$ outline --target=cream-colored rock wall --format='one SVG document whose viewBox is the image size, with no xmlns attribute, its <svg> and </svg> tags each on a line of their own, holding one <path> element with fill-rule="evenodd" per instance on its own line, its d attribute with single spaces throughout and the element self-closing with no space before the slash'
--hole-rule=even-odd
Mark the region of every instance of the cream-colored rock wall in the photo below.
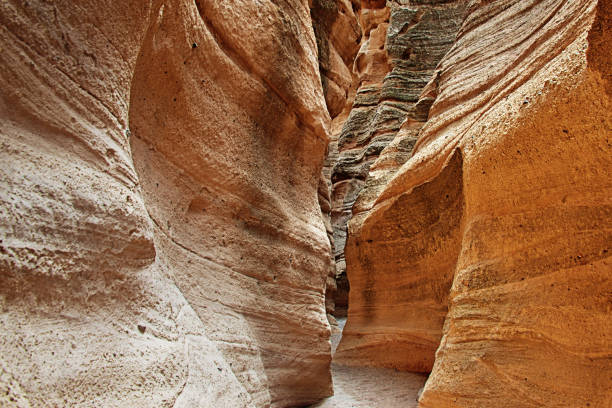
<svg viewBox="0 0 612 408">
<path fill-rule="evenodd" d="M 0 195 L 2 212 L 0 266 L 0 322 L 1 406 L 186 406 L 193 402 L 251 406 L 251 400 L 210 338 L 202 322 L 167 275 L 163 265 L 157 263 L 152 228 L 142 200 L 138 177 L 133 167 L 128 136 L 128 110 L 131 78 L 152 7 L 149 3 L 82 2 L 78 9 L 69 2 L 3 2 L 0 6 L 0 116 L 1 158 Z M 212 382 L 221 385 L 221 393 L 209 387 Z"/>
<path fill-rule="evenodd" d="M 0 385 L 2 406 L 285 406 L 305 404 L 331 394 L 329 326 L 325 317 L 324 292 L 330 249 L 317 198 L 317 187 L 328 136 L 329 119 L 320 80 L 316 46 L 308 3 L 295 0 L 278 5 L 272 2 L 144 1 L 131 2 L 5 1 L 0 6 L 0 136 L 2 140 L 0 175 L 1 240 L 0 245 Z"/>
<path fill-rule="evenodd" d="M 308 8 L 301 7 L 302 14 L 292 15 L 270 3 L 264 7 L 250 2 L 237 9 L 221 3 L 200 2 L 198 7 L 165 8 L 158 21 L 154 21 L 144 41 L 132 88 L 130 111 L 133 153 L 143 187 L 146 206 L 154 223 L 159 251 L 173 269 L 177 285 L 203 320 L 240 381 L 260 405 L 288 406 L 302 404 L 331 394 L 329 329 L 325 316 L 323 291 L 329 260 L 329 246 L 317 199 L 318 181 L 326 145 L 326 127 L 329 121 L 318 75 L 317 57 Z"/>
</svg>

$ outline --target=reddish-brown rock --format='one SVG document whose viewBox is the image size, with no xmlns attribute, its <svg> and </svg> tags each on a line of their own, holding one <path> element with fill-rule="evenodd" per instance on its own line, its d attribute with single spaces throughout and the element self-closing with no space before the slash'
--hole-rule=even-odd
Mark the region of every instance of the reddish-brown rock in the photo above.
<svg viewBox="0 0 612 408">
<path fill-rule="evenodd" d="M 610 1 L 585 0 L 570 2 L 557 0 L 535 1 L 500 0 L 471 3 L 456 42 L 438 67 L 439 73 L 420 96 L 436 96 L 412 156 L 388 183 L 360 224 L 350 231 L 346 252 L 348 275 L 351 285 L 347 333 L 338 350 L 352 348 L 357 363 L 427 370 L 433 361 L 437 339 L 441 339 L 431 374 L 419 402 L 422 407 L 608 406 L 611 400 L 610 385 L 612 374 L 611 306 L 612 274 L 610 259 L 612 191 L 611 116 L 609 51 L 602 45 L 610 41 Z"/>
</svg>

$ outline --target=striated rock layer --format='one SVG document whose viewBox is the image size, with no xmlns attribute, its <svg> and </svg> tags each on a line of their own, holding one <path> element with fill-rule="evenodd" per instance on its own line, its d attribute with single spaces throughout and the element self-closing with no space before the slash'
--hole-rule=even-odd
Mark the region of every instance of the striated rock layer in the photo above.
<svg viewBox="0 0 612 408">
<path fill-rule="evenodd" d="M 439 73 L 421 95 L 437 95 L 410 159 L 386 185 L 372 209 L 349 236 L 346 253 L 348 275 L 351 283 L 349 318 L 339 350 L 348 349 L 356 362 L 426 371 L 431 367 L 438 341 L 441 337 L 431 374 L 420 399 L 421 407 L 607 406 L 612 400 L 612 327 L 611 312 L 612 270 L 609 245 L 612 240 L 612 183 L 610 60 L 609 56 L 611 1 L 500 0 L 470 3 L 465 20 L 454 45 L 438 66 Z"/>
<path fill-rule="evenodd" d="M 444 1 L 420 2 L 372 2 L 360 12 L 360 21 L 364 31 L 364 38 L 354 66 L 358 87 L 352 108 L 338 139 L 338 158 L 332 174 L 333 190 L 332 219 L 339 290 L 337 297 L 338 303 L 343 304 L 348 290 L 344 251 L 349 220 L 369 210 L 378 194 L 397 169 L 407 160 L 416 140 L 419 130 L 427 118 L 429 108 L 433 100 L 431 95 L 418 98 L 427 83 L 435 74 L 436 65 L 452 45 L 463 18 L 465 6 L 463 1 Z M 401 126 L 406 131 L 398 135 Z"/>
<path fill-rule="evenodd" d="M 328 237 L 333 249 L 333 228 L 331 222 L 331 174 L 333 166 L 337 159 L 337 128 L 343 125 L 354 96 L 353 84 L 354 78 L 351 69 L 355 57 L 358 51 L 361 35 L 361 29 L 357 19 L 359 11 L 359 1 L 355 0 L 313 0 L 311 7 L 311 14 L 314 31 L 317 44 L 319 67 L 326 104 L 332 120 L 330 139 L 319 183 L 319 200 Z M 335 311 L 336 285 L 336 264 L 332 262 L 329 269 L 326 286 L 326 309 L 331 323 L 335 326 L 335 320 L 332 315 Z"/>
<path fill-rule="evenodd" d="M 362 221 L 368 214 L 376 198 L 401 165 L 408 159 L 420 130 L 425 122 L 436 93 L 428 92 L 421 95 L 429 79 L 437 80 L 436 66 L 454 42 L 465 12 L 465 4 L 461 2 L 429 2 L 425 4 L 402 6 L 393 3 L 390 8 L 390 21 L 385 42 L 393 68 L 379 87 L 364 86 L 358 91 L 356 102 L 342 133 L 344 146 L 354 146 L 342 152 L 334 177 L 340 177 L 339 173 L 360 166 L 361 175 L 336 183 L 334 193 L 342 194 L 342 185 L 354 185 L 352 199 L 344 195 L 346 218 L 352 217 L 348 236 L 359 234 L 371 245 L 360 250 L 359 259 L 367 257 L 367 261 L 350 264 L 350 285 L 356 285 L 356 293 L 351 294 L 351 301 L 356 303 L 335 359 L 347 364 L 368 364 L 372 362 L 389 367 L 422 371 L 429 371 L 433 363 L 433 353 L 439 342 L 441 322 L 446 314 L 445 301 L 452 275 L 445 278 L 446 284 L 435 288 L 418 289 L 419 294 L 406 291 L 408 285 L 415 285 L 415 281 L 404 281 L 400 275 L 391 281 L 366 275 L 366 271 L 384 268 L 409 268 L 423 261 L 423 256 L 454 257 L 451 243 L 441 245 L 450 230 L 456 230 L 460 217 L 449 218 L 449 223 L 437 226 L 439 236 L 430 242 L 422 242 L 414 235 L 423 227 L 422 222 L 414 223 L 416 213 L 421 216 L 438 211 L 453 211 L 461 206 L 461 192 L 453 187 L 452 196 L 435 209 L 430 208 L 431 199 L 406 202 L 392 210 L 397 220 L 392 218 L 372 232 L 359 231 Z M 404 327 L 404 318 L 415 313 L 414 302 L 421 302 L 433 329 L 417 335 Z M 350 152 L 361 151 L 357 164 L 349 166 L 346 159 Z M 419 355 L 429 354 L 428 358 L 418 363 L 409 362 L 415 353 L 415 343 Z M 437 190 L 452 187 L 455 182 L 451 179 L 433 188 Z M 406 255 L 398 259 L 397 247 L 403 247 Z M 431 246 L 441 246 L 440 250 L 433 254 L 429 253 Z M 369 312 L 378 307 L 386 310 L 376 315 Z M 395 354 L 388 353 L 389 343 L 394 344 Z M 439 299 L 429 303 L 433 290 Z M 434 274 L 441 275 L 448 274 L 441 267 Z M 336 259 L 345 255 L 336 248 Z M 433 216 L 428 216 L 428 222 L 435 223 Z M 346 250 L 349 255 L 352 250 L 349 244 Z M 366 100 L 375 103 L 370 107 Z M 398 227 L 398 220 L 405 224 Z M 457 236 L 447 239 L 456 241 Z M 395 119 L 391 120 L 390 111 Z"/>
<path fill-rule="evenodd" d="M 325 105 L 310 10 L 306 1 L 271 2 L 155 1 L 53 2 L 8 0 L 0 3 L 0 209 L 3 221 L 0 227 L 0 406 L 165 406 L 256 407 L 306 404 L 331 394 L 329 326 L 325 317 L 324 288 L 330 265 L 330 247 L 317 198 L 317 189 L 328 136 L 329 118 Z"/>
</svg>

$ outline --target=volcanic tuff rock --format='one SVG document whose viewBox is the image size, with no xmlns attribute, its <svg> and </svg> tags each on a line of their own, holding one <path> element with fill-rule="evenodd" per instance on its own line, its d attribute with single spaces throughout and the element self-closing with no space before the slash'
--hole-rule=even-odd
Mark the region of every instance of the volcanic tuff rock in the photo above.
<svg viewBox="0 0 612 408">
<path fill-rule="evenodd" d="M 612 398 L 612 322 L 611 318 L 612 269 L 609 246 L 612 241 L 612 145 L 610 36 L 612 8 L 610 0 L 499 0 L 471 2 L 457 40 L 438 66 L 438 73 L 421 95 L 437 95 L 411 157 L 386 186 L 357 228 L 352 229 L 345 253 L 351 286 L 347 332 L 338 349 L 351 349 L 357 361 L 428 371 L 440 338 L 432 372 L 419 402 L 422 407 L 608 406 Z"/>
<path fill-rule="evenodd" d="M 612 241 L 612 71 L 611 0 L 490 0 L 486 1 L 410 0 L 215 1 L 205 0 L 70 1 L 6 0 L 0 3 L 0 326 L 0 406 L 159 406 L 252 407 L 304 405 L 331 394 L 329 326 L 326 318 L 325 291 L 333 292 L 329 214 L 333 214 L 335 255 L 341 273 L 345 256 L 351 283 L 349 319 L 338 353 L 338 361 L 432 372 L 419 401 L 422 407 L 606 406 L 612 399 L 612 269 L 609 246 Z M 352 217 L 345 253 L 346 222 Z M 322 161 L 331 134 L 327 164 Z M 335 185 L 330 203 L 329 177 Z"/>
<path fill-rule="evenodd" d="M 303 1 L 270 2 L 160 1 L 8 1 L 0 2 L 0 156 L 0 207 L 2 215 L 0 250 L 0 400 L 2 405 L 31 406 L 282 406 L 304 404 L 331 394 L 329 327 L 325 317 L 324 288 L 330 265 L 330 248 L 316 195 L 330 124 L 320 79 L 316 43 L 308 4 Z"/>
<path fill-rule="evenodd" d="M 312 0 L 311 11 L 313 27 L 317 43 L 319 67 L 327 108 L 331 115 L 332 123 L 331 142 L 328 147 L 319 185 L 319 200 L 329 240 L 333 248 L 333 229 L 331 223 L 331 170 L 337 159 L 337 128 L 342 126 L 345 120 L 354 96 L 354 77 L 351 68 L 359 47 L 361 32 L 356 13 L 359 14 L 359 0 Z M 326 307 L 330 321 L 335 325 L 335 320 L 332 315 L 335 308 L 336 276 L 335 263 L 331 262 L 329 268 L 326 286 Z"/>
<path fill-rule="evenodd" d="M 358 78 L 358 87 L 352 108 L 338 139 L 339 156 L 332 175 L 333 190 L 332 197 L 332 222 L 334 230 L 335 257 L 340 286 L 346 286 L 344 249 L 346 240 L 348 221 L 371 207 L 375 198 L 394 173 L 408 158 L 417 137 L 419 129 L 426 120 L 433 96 L 418 97 L 427 83 L 435 74 L 436 65 L 452 45 L 464 15 L 465 1 L 443 1 L 407 2 L 402 1 L 374 2 L 360 11 L 360 21 L 365 34 L 353 68 Z M 342 303 L 348 287 L 338 293 L 338 304 Z M 397 134 L 401 126 L 407 131 Z"/>
</svg>

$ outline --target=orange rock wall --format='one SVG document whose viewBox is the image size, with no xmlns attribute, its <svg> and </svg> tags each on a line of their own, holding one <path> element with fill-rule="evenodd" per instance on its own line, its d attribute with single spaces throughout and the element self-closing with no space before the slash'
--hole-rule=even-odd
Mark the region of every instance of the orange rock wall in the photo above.
<svg viewBox="0 0 612 408">
<path fill-rule="evenodd" d="M 429 372 L 434 363 L 434 354 L 440 340 L 442 324 L 447 313 L 448 293 L 452 282 L 455 263 L 461 247 L 460 225 L 464 202 L 462 186 L 456 182 L 462 175 L 461 156 L 457 155 L 436 180 L 418 187 L 413 195 L 404 194 L 385 208 L 379 207 L 361 228 L 358 236 L 349 236 L 346 253 L 350 260 L 348 274 L 351 286 L 349 294 L 349 314 L 341 342 L 334 358 L 339 363 L 350 365 L 380 366 L 410 371 Z"/>
<path fill-rule="evenodd" d="M 513 37 L 533 39 L 523 46 L 509 41 L 505 54 L 512 63 L 504 77 L 486 85 L 492 100 L 480 110 L 481 117 L 459 142 L 465 154 L 464 179 L 466 209 L 463 215 L 463 242 L 450 295 L 450 308 L 435 365 L 422 397 L 420 406 L 501 407 L 532 406 L 608 406 L 612 400 L 612 325 L 611 314 L 612 266 L 609 253 L 612 240 L 612 186 L 609 175 L 612 169 L 612 153 L 609 139 L 612 134 L 611 102 L 608 82 L 612 68 L 595 63 L 611 55 L 599 46 L 602 36 L 610 42 L 610 1 L 553 2 L 535 2 L 529 13 L 534 22 L 532 28 Z M 518 2 L 473 32 L 496 30 L 510 21 L 516 26 L 526 5 Z M 455 78 L 465 77 L 468 67 L 455 62 Z M 484 7 L 472 14 L 476 19 L 492 9 Z M 600 15 L 593 24 L 596 5 Z"/>
<path fill-rule="evenodd" d="M 612 288 L 610 203 L 612 159 L 609 140 L 611 133 L 609 52 L 601 45 L 610 39 L 610 1 L 586 0 L 572 2 L 499 0 L 471 3 L 456 42 L 438 66 L 439 76 L 428 84 L 421 96 L 437 95 L 411 158 L 384 187 L 373 207 L 349 235 L 346 252 L 348 276 L 351 284 L 347 333 L 339 347 L 356 364 L 386 365 L 413 370 L 426 369 L 436 359 L 420 401 L 420 407 L 607 406 L 612 399 L 610 391 L 612 345 L 609 295 Z"/>
</svg>

